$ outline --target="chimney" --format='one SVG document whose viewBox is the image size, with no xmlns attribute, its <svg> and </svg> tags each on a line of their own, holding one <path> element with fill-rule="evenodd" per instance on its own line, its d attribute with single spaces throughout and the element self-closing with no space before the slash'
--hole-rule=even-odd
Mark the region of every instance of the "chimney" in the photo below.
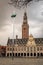
<svg viewBox="0 0 43 65">
<path fill-rule="evenodd" d="M 16 35 L 16 39 L 18 39 L 18 35 Z"/>
</svg>

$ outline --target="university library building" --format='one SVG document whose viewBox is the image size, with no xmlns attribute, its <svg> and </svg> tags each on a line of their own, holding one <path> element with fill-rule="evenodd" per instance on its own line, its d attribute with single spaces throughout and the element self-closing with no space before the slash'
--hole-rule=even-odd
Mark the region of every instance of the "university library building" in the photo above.
<svg viewBox="0 0 43 65">
<path fill-rule="evenodd" d="M 11 39 L 9 38 L 7 42 L 6 51 L 6 56 L 9 57 L 13 57 L 11 56 L 16 57 L 43 57 L 43 38 L 34 38 L 32 34 L 29 35 L 29 25 L 27 21 L 27 13 L 25 11 L 23 18 L 22 31 L 22 38 L 20 39 L 19 40 L 18 35 L 16 35 L 16 39 Z"/>
</svg>

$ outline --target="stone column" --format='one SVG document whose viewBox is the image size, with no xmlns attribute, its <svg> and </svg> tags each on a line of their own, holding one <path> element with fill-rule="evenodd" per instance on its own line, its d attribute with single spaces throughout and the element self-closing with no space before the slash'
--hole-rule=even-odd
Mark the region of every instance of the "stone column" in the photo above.
<svg viewBox="0 0 43 65">
<path fill-rule="evenodd" d="M 30 46 L 29 48 L 29 58 L 30 56 Z"/>
<path fill-rule="evenodd" d="M 7 58 L 7 54 L 6 52 L 6 56 Z"/>
<path fill-rule="evenodd" d="M 9 52 L 9 56 L 10 58 L 10 54 Z"/>
<path fill-rule="evenodd" d="M 23 52 L 23 56 L 24 58 L 24 54 Z"/>
</svg>

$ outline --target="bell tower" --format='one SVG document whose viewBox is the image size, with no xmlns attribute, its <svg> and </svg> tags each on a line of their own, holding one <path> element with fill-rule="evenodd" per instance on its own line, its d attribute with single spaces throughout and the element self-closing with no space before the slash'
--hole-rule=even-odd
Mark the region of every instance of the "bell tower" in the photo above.
<svg viewBox="0 0 43 65">
<path fill-rule="evenodd" d="M 22 30 L 22 39 L 26 39 L 29 38 L 29 26 L 27 20 L 27 15 L 25 11 L 23 18 Z"/>
</svg>

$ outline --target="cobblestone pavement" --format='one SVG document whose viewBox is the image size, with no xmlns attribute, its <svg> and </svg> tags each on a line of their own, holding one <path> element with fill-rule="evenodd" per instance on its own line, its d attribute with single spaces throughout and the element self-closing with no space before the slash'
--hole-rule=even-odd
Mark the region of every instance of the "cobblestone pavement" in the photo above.
<svg viewBox="0 0 43 65">
<path fill-rule="evenodd" d="M 15 59 L 9 58 L 0 58 L 0 65 L 43 65 L 43 59 L 42 59 L 38 58 L 40 59 L 32 58 L 13 58 Z"/>
</svg>

